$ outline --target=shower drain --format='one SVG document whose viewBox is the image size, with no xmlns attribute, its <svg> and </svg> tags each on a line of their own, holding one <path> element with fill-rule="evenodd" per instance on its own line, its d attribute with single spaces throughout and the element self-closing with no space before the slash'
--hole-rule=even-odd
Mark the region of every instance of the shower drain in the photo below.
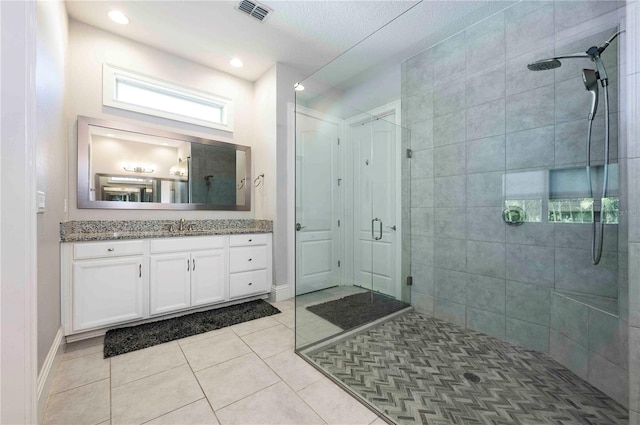
<svg viewBox="0 0 640 425">
<path fill-rule="evenodd" d="M 477 383 L 481 381 L 480 377 L 472 373 L 468 372 L 466 373 L 464 373 L 463 377 L 469 381 L 473 383 Z"/>
</svg>

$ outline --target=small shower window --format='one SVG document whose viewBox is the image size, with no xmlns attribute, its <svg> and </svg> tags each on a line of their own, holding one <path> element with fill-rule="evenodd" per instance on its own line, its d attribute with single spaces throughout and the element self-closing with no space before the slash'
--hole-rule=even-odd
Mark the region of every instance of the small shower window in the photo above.
<svg viewBox="0 0 640 425">
<path fill-rule="evenodd" d="M 575 198 L 573 199 L 557 199 L 549 200 L 549 222 L 562 223 L 589 223 L 593 222 L 593 198 Z M 618 197 L 602 198 L 602 219 L 605 224 L 618 224 L 619 204 Z"/>
<path fill-rule="evenodd" d="M 231 100 L 200 91 L 170 83 L 105 64 L 103 76 L 103 105 L 199 125 L 225 130 L 232 131 Z"/>
</svg>

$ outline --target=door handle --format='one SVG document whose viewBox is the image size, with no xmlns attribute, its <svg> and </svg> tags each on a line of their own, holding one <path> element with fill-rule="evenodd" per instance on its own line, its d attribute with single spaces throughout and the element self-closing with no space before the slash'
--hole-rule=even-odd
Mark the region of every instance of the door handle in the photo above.
<svg viewBox="0 0 640 425">
<path fill-rule="evenodd" d="M 386 226 L 387 229 L 392 229 L 390 230 L 396 231 L 396 225 L 392 225 L 394 226 Z"/>
<path fill-rule="evenodd" d="M 372 219 L 371 227 L 371 231 L 372 239 L 375 240 L 381 240 L 382 238 L 382 231 L 383 225 L 382 220 L 378 218 L 373 218 L 375 219 Z M 379 236 L 375 236 L 375 223 L 378 222 L 379 224 Z"/>
<path fill-rule="evenodd" d="M 296 223 L 296 231 L 300 231 L 302 229 L 306 227 L 307 226 L 303 226 L 299 223 Z"/>
</svg>

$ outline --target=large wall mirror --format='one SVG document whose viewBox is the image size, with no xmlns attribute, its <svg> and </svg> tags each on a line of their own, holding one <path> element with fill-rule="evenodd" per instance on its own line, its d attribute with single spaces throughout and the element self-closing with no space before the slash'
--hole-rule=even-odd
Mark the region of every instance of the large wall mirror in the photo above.
<svg viewBox="0 0 640 425">
<path fill-rule="evenodd" d="M 213 210 L 225 210 L 250 211 L 251 177 L 251 151 L 249 147 L 160 130 L 140 127 L 136 125 L 78 116 L 78 208 Z"/>
</svg>

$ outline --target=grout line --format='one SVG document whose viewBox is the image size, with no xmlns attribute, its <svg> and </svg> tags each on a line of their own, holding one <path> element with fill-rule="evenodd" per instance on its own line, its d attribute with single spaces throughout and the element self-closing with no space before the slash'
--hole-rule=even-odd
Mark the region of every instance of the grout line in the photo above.
<svg viewBox="0 0 640 425">
<path fill-rule="evenodd" d="M 111 388 L 119 388 L 132 383 L 163 373 L 176 369 L 185 365 L 185 364 L 189 364 L 185 358 L 185 362 L 178 365 L 175 365 L 165 369 L 145 376 L 129 381 L 126 382 L 113 387 Z"/>
<path fill-rule="evenodd" d="M 187 357 L 179 343 L 178 345 L 184 357 L 187 361 L 187 364 L 202 393 L 213 413 L 216 419 L 220 424 L 220 421 L 216 414 L 216 413 L 211 404 L 210 400 L 208 398 L 206 393 L 202 387 L 202 386 L 198 378 L 191 365 L 188 361 Z"/>
<path fill-rule="evenodd" d="M 203 397 L 193 401 L 185 405 L 172 410 L 161 415 L 148 420 L 140 424 L 141 425 L 147 424 L 148 423 L 154 420 L 162 417 L 169 414 L 186 407 L 194 404 L 198 402 L 198 401 L 205 400 L 207 396 L 203 396 Z"/>
<path fill-rule="evenodd" d="M 52 397 L 62 394 L 88 386 L 106 380 L 110 379 L 108 376 L 107 378 L 103 378 L 95 381 L 83 384 L 76 387 L 70 388 L 50 395 L 49 399 Z"/>
</svg>

